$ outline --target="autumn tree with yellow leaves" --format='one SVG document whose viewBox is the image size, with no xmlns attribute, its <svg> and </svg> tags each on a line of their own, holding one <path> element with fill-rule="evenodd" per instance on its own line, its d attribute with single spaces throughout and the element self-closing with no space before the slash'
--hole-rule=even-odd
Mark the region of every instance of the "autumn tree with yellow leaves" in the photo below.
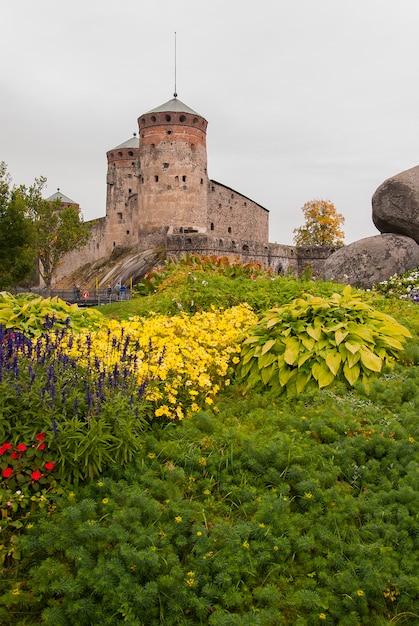
<svg viewBox="0 0 419 626">
<path fill-rule="evenodd" d="M 294 242 L 297 247 L 308 246 L 342 246 L 344 243 L 344 233 L 341 227 L 345 220 L 344 216 L 337 211 L 333 203 L 329 201 L 321 199 L 316 199 L 305 203 L 302 209 L 305 219 L 305 224 L 298 228 L 294 229 Z"/>
</svg>

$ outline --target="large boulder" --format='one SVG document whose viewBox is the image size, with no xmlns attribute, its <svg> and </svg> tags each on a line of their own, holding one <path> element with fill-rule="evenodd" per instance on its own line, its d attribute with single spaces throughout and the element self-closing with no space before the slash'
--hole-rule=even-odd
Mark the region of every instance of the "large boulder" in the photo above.
<svg viewBox="0 0 419 626">
<path fill-rule="evenodd" d="M 346 283 L 363 288 L 371 288 L 374 283 L 386 280 L 394 274 L 401 274 L 408 270 L 419 267 L 419 246 L 414 239 L 406 236 L 389 233 L 364 238 L 341 248 L 335 252 L 325 261 L 324 272 L 325 279 L 341 283 Z"/>
<path fill-rule="evenodd" d="M 372 218 L 375 225 L 381 233 L 393 233 L 405 235 L 412 238 L 419 243 L 419 165 L 400 173 L 382 183 L 375 192 L 372 198 Z"/>
</svg>

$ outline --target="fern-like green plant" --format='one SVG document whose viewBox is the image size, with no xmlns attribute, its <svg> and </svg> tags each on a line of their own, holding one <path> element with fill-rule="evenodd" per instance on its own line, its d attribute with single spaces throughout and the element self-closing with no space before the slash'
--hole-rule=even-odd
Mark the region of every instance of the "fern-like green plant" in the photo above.
<svg viewBox="0 0 419 626">
<path fill-rule="evenodd" d="M 251 330 L 250 335 L 243 343 L 240 360 L 236 372 L 238 379 L 246 382 L 248 388 L 253 388 L 260 383 L 280 393 L 286 390 L 288 397 L 293 397 L 302 391 L 312 381 L 321 388 L 329 386 L 336 380 L 342 380 L 352 387 L 358 382 L 362 382 L 367 389 L 372 378 L 386 366 L 391 366 L 395 363 L 398 353 L 403 350 L 406 338 L 411 337 L 410 331 L 388 315 L 374 309 L 346 286 L 342 294 L 335 293 L 329 298 L 314 297 L 308 294 L 286 305 L 271 309 L 259 323 Z"/>
</svg>

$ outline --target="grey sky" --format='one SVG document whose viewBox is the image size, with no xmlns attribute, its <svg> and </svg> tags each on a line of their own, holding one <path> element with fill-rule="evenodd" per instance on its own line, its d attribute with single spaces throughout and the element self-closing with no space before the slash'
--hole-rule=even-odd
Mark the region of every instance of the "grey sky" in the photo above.
<svg viewBox="0 0 419 626">
<path fill-rule="evenodd" d="M 419 36 L 419 2 L 415 0 L 265 0 L 254 2 L 239 0 L 71 0 L 11 0 L 2 3 L 0 30 L 0 159 L 5 161 L 15 184 L 29 184 L 40 175 L 47 177 L 47 196 L 58 188 L 80 204 L 85 220 L 105 215 L 106 179 L 106 151 L 129 138 L 136 129 L 139 115 L 172 98 L 174 90 L 174 32 L 177 31 L 177 90 L 180 100 L 207 118 L 208 176 L 248 196 L 270 210 L 270 241 L 292 244 L 293 229 L 303 224 L 302 205 L 313 198 L 330 199 L 345 218 L 346 243 L 377 233 L 371 218 L 371 197 L 377 187 L 389 176 L 419 164 Z"/>
</svg>

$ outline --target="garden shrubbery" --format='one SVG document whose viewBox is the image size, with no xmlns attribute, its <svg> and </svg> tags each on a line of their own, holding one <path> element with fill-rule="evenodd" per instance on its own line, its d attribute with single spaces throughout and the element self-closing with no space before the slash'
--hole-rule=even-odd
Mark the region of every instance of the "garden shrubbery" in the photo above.
<svg viewBox="0 0 419 626">
<path fill-rule="evenodd" d="M 119 321 L 92 314 L 95 325 L 74 324 L 71 316 L 56 327 L 37 317 L 34 328 L 3 327 L 0 349 L 0 469 L 0 535 L 0 623 L 7 625 L 127 624 L 305 626 L 328 624 L 348 626 L 386 626 L 393 622 L 412 626 L 419 621 L 418 575 L 418 429 L 419 387 L 414 355 L 417 345 L 418 309 L 403 301 L 398 304 L 412 336 L 398 323 L 377 311 L 361 294 L 336 285 L 310 283 L 268 276 L 258 269 L 194 258 L 166 268 L 155 293 L 117 304 Z M 265 376 L 265 354 L 284 357 L 275 374 L 308 366 L 316 384 L 304 384 L 285 394 Z M 261 383 L 249 391 L 238 381 L 249 346 L 264 354 L 252 355 Z M 198 307 L 176 306 L 176 316 L 164 309 L 169 302 L 188 303 L 192 285 Z M 154 299 L 156 313 L 133 317 L 135 306 Z M 238 294 L 239 283 L 245 304 L 226 305 L 219 292 Z M 343 365 L 351 358 L 350 369 L 359 364 L 358 380 L 348 380 Z M 267 308 L 251 307 L 257 283 Z M 288 344 L 288 336 L 299 341 L 298 353 Z M 324 374 L 313 376 L 314 363 L 319 364 Z M 114 316 L 116 309 L 112 305 L 100 309 Z M 341 363 L 329 354 L 338 349 Z"/>
</svg>

